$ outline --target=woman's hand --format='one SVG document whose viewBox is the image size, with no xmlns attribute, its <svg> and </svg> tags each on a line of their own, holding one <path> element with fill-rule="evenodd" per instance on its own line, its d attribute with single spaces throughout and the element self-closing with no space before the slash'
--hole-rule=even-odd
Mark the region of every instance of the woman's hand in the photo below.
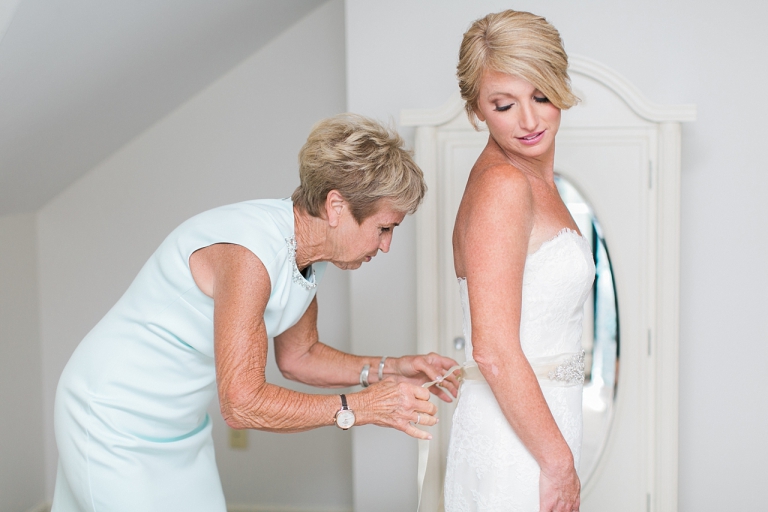
<svg viewBox="0 0 768 512">
<path fill-rule="evenodd" d="M 558 476 L 550 475 L 541 470 L 540 477 L 540 512 L 578 512 L 580 507 L 580 482 L 573 465 L 563 474 Z"/>
<path fill-rule="evenodd" d="M 455 372 L 443 379 L 443 375 L 452 367 L 459 364 L 452 359 L 441 356 L 436 353 L 430 353 L 426 355 L 404 356 L 393 360 L 394 364 L 395 378 L 398 382 L 406 382 L 418 385 L 433 381 L 439 382 L 428 389 L 445 402 L 452 402 L 451 396 L 456 397 L 458 392 L 459 384 L 458 377 Z"/>
<path fill-rule="evenodd" d="M 414 425 L 434 426 L 438 420 L 434 416 L 437 411 L 437 406 L 429 402 L 430 394 L 428 390 L 417 385 L 405 382 L 397 382 L 392 378 L 386 378 L 381 382 L 374 384 L 360 392 L 348 396 L 350 407 L 354 412 L 360 424 L 373 424 L 397 429 L 413 437 L 420 439 L 431 439 L 431 435 L 427 432 L 420 429 Z"/>
</svg>

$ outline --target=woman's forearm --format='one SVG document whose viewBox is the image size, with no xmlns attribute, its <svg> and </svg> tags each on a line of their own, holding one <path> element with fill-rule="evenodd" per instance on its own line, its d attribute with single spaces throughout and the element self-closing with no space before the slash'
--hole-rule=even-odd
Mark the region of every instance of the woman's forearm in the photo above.
<svg viewBox="0 0 768 512">
<path fill-rule="evenodd" d="M 222 416 L 230 427 L 238 429 L 253 429 L 285 433 L 298 432 L 333 424 L 336 411 L 341 407 L 340 397 L 333 395 L 313 395 L 297 392 L 264 382 L 259 385 L 237 389 L 220 390 L 220 405 Z"/>
<path fill-rule="evenodd" d="M 369 365 L 368 382 L 372 384 L 378 382 L 378 369 L 381 358 L 369 356 L 357 356 L 340 351 L 318 341 L 309 346 L 304 352 L 291 354 L 278 354 L 278 365 L 282 373 L 286 378 L 319 387 L 333 388 L 338 387 L 349 387 L 360 383 L 360 374 L 365 364 Z M 393 360 L 386 360 L 383 374 L 394 374 Z"/>
<path fill-rule="evenodd" d="M 298 432 L 333 424 L 337 412 L 342 408 L 339 395 L 317 395 L 301 393 L 266 383 L 262 380 L 259 384 L 219 387 L 221 412 L 228 425 L 237 429 L 253 429 L 285 433 Z M 428 401 L 429 392 L 423 388 L 409 384 L 387 381 L 359 392 L 346 395 L 348 407 L 355 413 L 355 425 L 373 424 L 398 429 L 414 437 L 425 439 L 430 437 L 428 433 L 415 427 L 410 423 L 421 418 L 420 425 L 430 426 L 435 424 L 436 406 Z"/>
<path fill-rule="evenodd" d="M 533 370 L 522 352 L 509 350 L 504 354 L 475 354 L 475 358 L 481 371 L 488 382 L 505 416 L 513 429 L 544 471 L 551 474 L 573 469 L 573 456 L 552 415 Z"/>
<path fill-rule="evenodd" d="M 378 382 L 378 368 L 381 358 L 377 357 L 356 356 L 340 351 L 320 342 L 317 327 L 318 305 L 315 298 L 298 323 L 275 338 L 275 356 L 278 367 L 286 378 L 319 387 L 347 387 L 359 384 L 361 371 L 366 364 L 370 365 L 368 383 Z M 385 364 L 384 373 L 394 373 L 394 367 L 390 359 Z"/>
</svg>

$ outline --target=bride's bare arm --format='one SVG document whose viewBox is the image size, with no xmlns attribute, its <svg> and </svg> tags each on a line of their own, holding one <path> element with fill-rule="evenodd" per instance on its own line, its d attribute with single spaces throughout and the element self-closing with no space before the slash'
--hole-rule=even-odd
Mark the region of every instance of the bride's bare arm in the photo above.
<svg viewBox="0 0 768 512">
<path fill-rule="evenodd" d="M 528 181 L 522 173 L 507 165 L 498 165 L 484 170 L 476 176 L 465 194 L 458 219 L 454 243 L 458 252 L 457 271 L 466 274 L 471 314 L 473 354 L 480 370 L 488 382 L 507 420 L 541 467 L 541 503 L 544 511 L 578 510 L 580 484 L 574 468 L 573 456 L 549 409 L 533 371 L 522 350 L 519 336 L 521 315 L 523 274 L 533 222 L 533 199 Z"/>
</svg>

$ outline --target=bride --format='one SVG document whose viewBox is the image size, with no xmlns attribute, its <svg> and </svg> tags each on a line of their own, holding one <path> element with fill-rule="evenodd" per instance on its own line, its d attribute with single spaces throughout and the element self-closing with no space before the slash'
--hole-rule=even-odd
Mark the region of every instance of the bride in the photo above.
<svg viewBox="0 0 768 512">
<path fill-rule="evenodd" d="M 541 17 L 525 12 L 503 11 L 475 21 L 463 37 L 457 75 L 471 122 L 484 121 L 490 133 L 489 141 L 471 171 L 456 220 L 453 239 L 455 268 L 462 298 L 467 360 L 459 403 L 454 416 L 445 483 L 445 512 L 473 511 L 572 512 L 580 510 L 580 483 L 577 472 L 582 432 L 583 353 L 580 344 L 583 305 L 595 277 L 592 253 L 559 195 L 554 180 L 555 139 L 562 110 L 574 105 L 577 99 L 570 90 L 566 56 L 557 30 Z"/>
</svg>

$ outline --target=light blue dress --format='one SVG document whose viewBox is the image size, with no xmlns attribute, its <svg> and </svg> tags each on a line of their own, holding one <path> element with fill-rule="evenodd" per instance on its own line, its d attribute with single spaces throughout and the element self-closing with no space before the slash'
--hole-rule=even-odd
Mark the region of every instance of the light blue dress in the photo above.
<svg viewBox="0 0 768 512">
<path fill-rule="evenodd" d="M 225 512 L 225 502 L 215 462 L 210 419 L 205 411 L 216 394 L 213 333 L 213 300 L 199 291 L 189 269 L 189 256 L 198 249 L 217 243 L 239 244 L 254 253 L 267 269 L 271 282 L 271 294 L 264 316 L 268 337 L 276 336 L 297 323 L 310 304 L 327 263 L 314 264 L 307 279 L 296 269 L 293 204 L 289 199 L 277 200 L 255 200 L 217 208 L 195 216 L 177 227 L 152 255 L 121 299 L 80 343 L 62 373 L 57 389 L 54 417 L 59 463 L 52 512 L 86 511 L 91 512 Z"/>
</svg>

